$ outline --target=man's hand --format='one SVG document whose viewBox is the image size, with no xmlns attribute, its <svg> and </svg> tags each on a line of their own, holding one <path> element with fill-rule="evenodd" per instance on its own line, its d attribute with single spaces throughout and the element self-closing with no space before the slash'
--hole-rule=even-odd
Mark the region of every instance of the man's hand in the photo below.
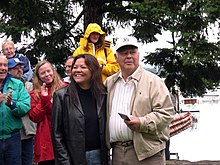
<svg viewBox="0 0 220 165">
<path fill-rule="evenodd" d="M 6 94 L 0 92 L 0 105 L 4 99 L 6 95 Z"/>
<path fill-rule="evenodd" d="M 12 104 L 12 94 L 13 90 L 10 90 L 6 97 L 6 99 L 5 103 L 7 106 L 11 106 Z"/>
<path fill-rule="evenodd" d="M 126 120 L 124 120 L 125 124 L 132 130 L 134 131 L 138 131 L 140 127 L 140 119 L 139 118 L 135 116 L 128 117 L 130 118 L 130 121 Z"/>
</svg>

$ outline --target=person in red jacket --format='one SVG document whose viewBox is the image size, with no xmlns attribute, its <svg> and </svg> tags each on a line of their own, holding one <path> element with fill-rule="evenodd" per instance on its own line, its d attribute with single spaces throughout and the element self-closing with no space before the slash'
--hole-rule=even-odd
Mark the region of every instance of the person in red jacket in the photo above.
<svg viewBox="0 0 220 165">
<path fill-rule="evenodd" d="M 30 118 L 33 122 L 37 123 L 37 129 L 35 138 L 34 143 L 34 162 L 38 163 L 38 165 L 53 165 L 55 164 L 54 159 L 54 155 L 51 136 L 51 118 L 52 102 L 52 98 L 55 91 L 63 86 L 63 84 L 57 72 L 56 71 L 48 61 L 44 60 L 37 64 L 35 69 L 33 83 L 34 90 L 30 91 L 31 101 L 31 109 L 29 112 L 29 116 Z"/>
</svg>

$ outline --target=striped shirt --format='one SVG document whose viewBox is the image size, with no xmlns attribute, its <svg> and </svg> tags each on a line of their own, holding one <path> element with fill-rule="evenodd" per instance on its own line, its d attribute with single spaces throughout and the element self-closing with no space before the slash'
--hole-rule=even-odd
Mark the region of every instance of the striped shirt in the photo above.
<svg viewBox="0 0 220 165">
<path fill-rule="evenodd" d="M 126 141 L 134 139 L 133 138 L 133 133 L 127 126 L 124 122 L 124 121 L 120 116 L 118 113 L 122 113 L 127 115 L 130 116 L 132 111 L 132 98 L 135 87 L 135 81 L 132 77 L 132 76 L 134 73 L 126 79 L 126 81 L 123 79 L 121 74 L 120 73 L 120 77 L 116 83 L 115 91 L 114 96 L 112 102 L 112 106 L 110 119 L 109 123 L 110 135 L 110 142 L 122 141 Z"/>
</svg>

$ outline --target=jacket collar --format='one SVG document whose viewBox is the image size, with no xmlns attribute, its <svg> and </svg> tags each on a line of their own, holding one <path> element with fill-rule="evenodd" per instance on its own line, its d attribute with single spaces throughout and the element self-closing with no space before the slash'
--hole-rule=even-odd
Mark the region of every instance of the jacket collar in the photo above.
<svg viewBox="0 0 220 165">
<path fill-rule="evenodd" d="M 4 86 L 9 79 L 12 78 L 12 75 L 9 73 L 8 72 L 3 82 L 1 88 L 0 86 L 0 91 L 3 92 Z"/>
<path fill-rule="evenodd" d="M 139 66 L 132 75 L 128 76 L 137 81 L 141 80 L 140 79 L 143 71 L 144 70 L 142 66 Z M 114 84 L 118 79 L 122 78 L 122 74 L 121 69 L 120 71 L 116 73 L 114 79 L 113 77 Z"/>
<path fill-rule="evenodd" d="M 75 99 L 73 103 L 82 114 L 84 114 L 79 98 L 77 91 L 77 88 L 74 82 L 71 81 L 67 90 L 68 90 L 67 93 L 70 93 L 70 89 L 69 88 L 73 88 L 73 91 L 77 92 L 76 93 Z M 99 116 L 102 106 L 103 102 L 104 102 L 106 97 L 103 96 L 107 95 L 107 92 L 104 93 L 100 93 L 99 96 L 96 101 L 96 105 L 98 114 Z"/>
<path fill-rule="evenodd" d="M 79 97 L 77 91 L 77 89 L 75 84 L 71 79 L 71 81 L 68 87 L 67 86 L 67 91 L 65 95 L 69 95 L 69 97 L 71 97 L 70 94 L 72 92 L 74 92 L 74 97 L 75 95 L 74 100 L 71 100 L 73 98 L 70 98 L 70 99 L 72 102 L 72 104 L 76 107 L 77 107 L 78 110 L 83 114 L 84 114 L 80 103 Z"/>
</svg>

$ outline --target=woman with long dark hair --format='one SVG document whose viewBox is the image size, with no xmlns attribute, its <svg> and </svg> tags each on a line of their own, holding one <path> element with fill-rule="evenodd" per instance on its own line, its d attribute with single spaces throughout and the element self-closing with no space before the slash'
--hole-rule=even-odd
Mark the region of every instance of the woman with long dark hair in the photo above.
<svg viewBox="0 0 220 165">
<path fill-rule="evenodd" d="M 62 165 L 66 164 L 71 165 L 104 165 L 108 164 L 107 150 L 105 140 L 105 131 L 106 109 L 106 91 L 102 82 L 101 71 L 98 61 L 94 56 L 87 54 L 80 54 L 74 58 L 71 75 L 71 83 L 66 87 L 56 91 L 53 98 L 52 117 L 52 138 L 55 157 L 55 161 L 57 165 Z"/>
</svg>

